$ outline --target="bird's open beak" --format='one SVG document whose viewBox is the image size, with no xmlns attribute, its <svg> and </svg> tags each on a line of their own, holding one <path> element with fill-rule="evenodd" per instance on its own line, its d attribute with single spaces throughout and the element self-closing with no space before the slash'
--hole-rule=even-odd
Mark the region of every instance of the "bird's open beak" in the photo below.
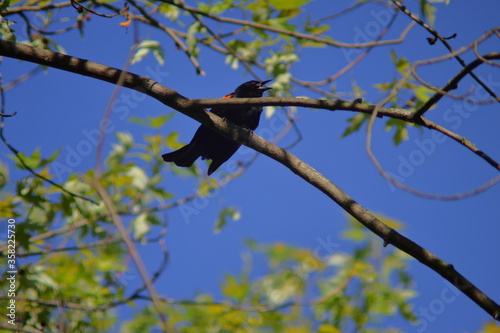
<svg viewBox="0 0 500 333">
<path fill-rule="evenodd" d="M 260 83 L 260 87 L 257 89 L 265 91 L 267 90 L 274 89 L 271 87 L 265 87 L 265 85 L 269 82 L 273 80 L 271 79 L 272 80 L 261 81 Z"/>
</svg>

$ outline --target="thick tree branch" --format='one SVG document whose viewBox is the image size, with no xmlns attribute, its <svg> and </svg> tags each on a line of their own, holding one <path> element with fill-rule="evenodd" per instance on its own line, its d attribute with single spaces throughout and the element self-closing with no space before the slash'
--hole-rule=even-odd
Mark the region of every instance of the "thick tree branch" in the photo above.
<svg viewBox="0 0 500 333">
<path fill-rule="evenodd" d="M 210 105 L 206 101 L 189 99 L 169 88 L 162 86 L 149 78 L 126 73 L 123 85 L 150 95 L 164 104 L 192 118 L 234 140 L 258 151 L 277 161 L 322 192 L 339 205 L 367 228 L 384 240 L 384 245 L 392 244 L 399 249 L 413 257 L 439 274 L 459 289 L 494 318 L 500 321 L 500 306 L 482 292 L 463 276 L 455 270 L 453 266 L 445 262 L 429 251 L 384 224 L 328 179 L 292 154 L 263 139 L 249 131 L 225 121 L 216 115 L 204 111 L 201 105 Z M 0 54 L 6 56 L 29 61 L 95 78 L 115 84 L 122 71 L 86 60 L 76 58 L 41 49 L 36 49 L 26 45 L 0 41 Z M 373 106 L 342 101 L 311 100 L 305 99 L 292 99 L 295 104 L 291 103 L 289 99 L 274 98 L 252 101 L 252 105 L 290 105 L 316 107 L 332 110 L 352 109 L 362 112 L 372 112 Z M 405 110 L 386 109 L 380 108 L 379 114 L 403 118 L 412 119 L 412 115 Z M 248 103 L 247 99 L 234 99 L 233 105 Z"/>
</svg>

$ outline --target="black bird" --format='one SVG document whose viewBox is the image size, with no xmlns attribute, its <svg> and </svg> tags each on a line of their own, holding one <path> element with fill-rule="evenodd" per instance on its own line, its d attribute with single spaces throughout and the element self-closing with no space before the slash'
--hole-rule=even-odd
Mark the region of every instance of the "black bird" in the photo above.
<svg viewBox="0 0 500 333">
<path fill-rule="evenodd" d="M 188 167 L 192 165 L 199 156 L 204 160 L 208 159 L 212 160 L 208 170 L 208 175 L 210 175 L 232 156 L 238 149 L 241 145 L 224 137 L 224 136 L 214 131 L 201 124 L 190 143 L 176 151 L 162 155 L 164 162 L 174 162 L 177 166 L 184 167 Z M 253 131 L 257 128 L 262 110 L 261 106 L 235 107 L 228 106 L 226 107 L 215 107 L 211 109 L 211 112 L 237 125 Z M 242 98 L 261 97 L 266 90 L 273 89 L 264 85 L 272 80 L 262 81 L 254 81 L 244 83 L 237 87 L 235 91 L 222 98 Z"/>
</svg>

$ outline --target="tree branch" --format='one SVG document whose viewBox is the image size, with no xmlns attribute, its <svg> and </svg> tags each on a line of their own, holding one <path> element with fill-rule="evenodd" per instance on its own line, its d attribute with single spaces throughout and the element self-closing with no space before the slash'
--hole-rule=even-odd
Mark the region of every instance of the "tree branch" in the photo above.
<svg viewBox="0 0 500 333">
<path fill-rule="evenodd" d="M 96 179 L 93 184 L 97 192 L 98 193 L 107 209 L 120 237 L 123 241 L 136 266 L 137 269 L 152 300 L 153 306 L 160 320 L 163 331 L 165 333 L 171 332 L 164 310 L 161 305 L 159 296 L 154 285 L 154 279 L 150 279 L 149 275 L 143 260 L 139 253 L 135 244 L 130 237 L 120 217 L 112 200 L 107 191 L 100 182 L 100 179 Z"/>
<path fill-rule="evenodd" d="M 384 240 L 384 245 L 392 244 L 399 249 L 413 257 L 439 274 L 459 289 L 494 318 L 500 321 L 500 306 L 454 269 L 453 265 L 447 263 L 432 253 L 383 223 L 328 179 L 292 154 L 263 139 L 252 132 L 232 124 L 211 113 L 203 111 L 201 100 L 191 100 L 181 95 L 174 90 L 163 86 L 147 77 L 126 73 L 123 86 L 137 90 L 155 98 L 167 106 L 180 112 L 229 138 L 256 150 L 279 162 L 334 201 L 363 225 Z M 86 60 L 72 57 L 41 49 L 36 49 L 26 45 L 0 41 L 0 54 L 6 56 L 29 61 L 87 76 L 115 84 L 120 76 L 121 70 L 112 68 Z M 352 110 L 363 112 L 371 112 L 373 106 L 342 101 L 336 101 L 297 99 L 275 99 L 260 99 L 249 104 L 258 105 L 291 105 L 291 100 L 298 106 L 317 107 L 334 110 L 346 109 L 350 106 Z M 412 119 L 410 111 L 396 109 L 386 109 L 380 108 L 379 113 L 405 118 Z M 248 103 L 246 99 L 237 99 L 233 105 Z"/>
</svg>

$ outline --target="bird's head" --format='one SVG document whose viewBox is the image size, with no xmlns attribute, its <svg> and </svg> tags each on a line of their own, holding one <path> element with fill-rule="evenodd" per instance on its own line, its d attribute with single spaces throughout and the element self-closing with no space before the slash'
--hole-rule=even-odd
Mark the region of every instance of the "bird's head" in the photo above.
<svg viewBox="0 0 500 333">
<path fill-rule="evenodd" d="M 266 84 L 272 80 L 260 81 L 253 80 L 242 84 L 236 88 L 236 90 L 231 94 L 227 97 L 236 97 L 240 98 L 249 97 L 262 97 L 263 93 L 267 90 L 272 89 L 271 87 L 265 87 L 265 83 Z"/>
</svg>

